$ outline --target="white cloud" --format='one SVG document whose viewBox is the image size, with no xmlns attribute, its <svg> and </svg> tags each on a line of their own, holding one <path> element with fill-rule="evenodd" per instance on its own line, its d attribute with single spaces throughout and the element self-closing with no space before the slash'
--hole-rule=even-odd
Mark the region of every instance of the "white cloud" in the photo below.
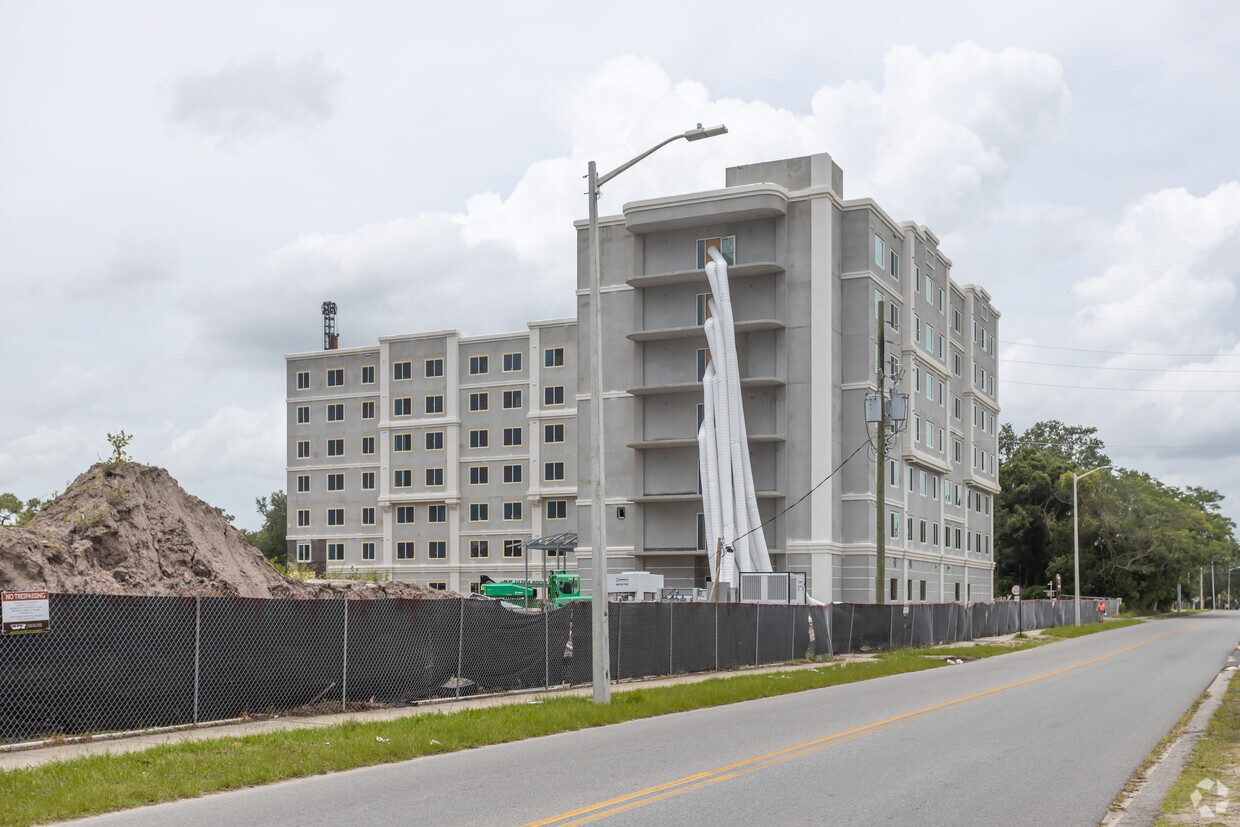
<svg viewBox="0 0 1240 827">
<path fill-rule="evenodd" d="M 341 73 L 327 67 L 323 53 L 315 53 L 281 63 L 272 54 L 264 55 L 205 74 L 180 76 L 176 81 L 170 113 L 171 120 L 192 126 L 207 134 L 229 141 L 289 125 L 297 125 L 327 120 L 332 115 L 334 95 L 341 82 Z"/>
</svg>

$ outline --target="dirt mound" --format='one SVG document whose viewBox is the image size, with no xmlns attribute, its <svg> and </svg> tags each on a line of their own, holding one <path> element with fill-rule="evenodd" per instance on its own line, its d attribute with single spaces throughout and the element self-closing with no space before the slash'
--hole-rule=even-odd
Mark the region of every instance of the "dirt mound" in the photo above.
<svg viewBox="0 0 1240 827">
<path fill-rule="evenodd" d="M 205 502 L 185 492 L 165 469 L 128 462 L 112 468 L 101 462 L 78 477 L 65 492 L 40 511 L 26 527 L 0 527 L 0 589 L 46 588 L 54 592 L 151 595 L 192 593 L 262 597 L 332 597 L 346 592 L 359 598 L 402 596 L 435 598 L 459 596 L 410 583 L 339 581 L 300 581 L 284 578 L 246 541 L 245 536 Z"/>
</svg>

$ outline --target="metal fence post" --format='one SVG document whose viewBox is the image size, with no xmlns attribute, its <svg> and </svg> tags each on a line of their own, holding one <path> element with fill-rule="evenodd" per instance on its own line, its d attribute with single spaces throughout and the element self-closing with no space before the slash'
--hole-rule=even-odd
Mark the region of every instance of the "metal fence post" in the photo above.
<svg viewBox="0 0 1240 827">
<path fill-rule="evenodd" d="M 796 622 L 797 616 L 795 608 L 794 610 L 790 612 L 791 626 L 791 638 L 790 643 L 792 655 L 791 660 L 797 660 L 796 649 L 796 639 L 795 635 L 796 631 Z"/>
<path fill-rule="evenodd" d="M 716 601 L 714 605 L 715 611 L 715 619 L 714 626 L 715 638 L 714 642 L 715 660 L 715 671 L 719 672 L 719 660 L 718 637 L 718 604 Z"/>
<path fill-rule="evenodd" d="M 844 651 L 849 652 L 853 651 L 851 645 L 853 630 L 855 623 L 855 616 L 856 604 L 850 604 L 850 615 L 849 636 L 847 649 Z"/>
<path fill-rule="evenodd" d="M 195 641 L 194 664 L 194 687 L 193 710 L 193 724 L 197 727 L 199 720 L 200 667 L 200 637 L 201 615 L 200 605 L 201 599 L 200 593 L 195 593 Z"/>
<path fill-rule="evenodd" d="M 549 605 L 544 607 L 543 613 L 544 619 L 544 659 L 545 665 L 544 684 L 544 688 L 549 688 Z"/>
<path fill-rule="evenodd" d="M 455 684 L 455 697 L 459 700 L 462 677 L 461 673 L 463 666 L 463 637 L 464 611 L 465 599 L 461 598 L 459 602 L 458 654 L 458 665 Z"/>
<path fill-rule="evenodd" d="M 613 681 L 619 680 L 622 670 L 622 653 L 623 627 L 621 607 L 624 601 L 617 601 L 614 608 L 616 621 L 617 638 L 616 647 L 616 667 L 611 677 Z"/>
<path fill-rule="evenodd" d="M 669 675 L 674 674 L 674 607 L 675 601 L 668 601 L 669 623 Z"/>
<path fill-rule="evenodd" d="M 342 712 L 347 712 L 347 661 L 348 639 L 348 592 L 343 595 L 344 601 L 343 646 L 342 659 Z"/>
<path fill-rule="evenodd" d="M 759 650 L 761 614 L 760 612 L 762 603 L 758 603 L 756 606 L 755 621 L 755 652 L 754 663 L 756 666 L 759 662 Z"/>
</svg>

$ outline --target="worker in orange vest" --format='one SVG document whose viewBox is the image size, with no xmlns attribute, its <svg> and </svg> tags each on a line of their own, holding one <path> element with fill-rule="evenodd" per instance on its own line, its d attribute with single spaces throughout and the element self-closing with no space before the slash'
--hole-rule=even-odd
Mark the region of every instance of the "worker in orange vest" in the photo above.
<svg viewBox="0 0 1240 827">
<path fill-rule="evenodd" d="M 1104 601 L 1099 601 L 1096 607 L 1098 614 L 1098 619 L 1100 623 L 1105 619 L 1105 615 L 1106 607 Z"/>
</svg>

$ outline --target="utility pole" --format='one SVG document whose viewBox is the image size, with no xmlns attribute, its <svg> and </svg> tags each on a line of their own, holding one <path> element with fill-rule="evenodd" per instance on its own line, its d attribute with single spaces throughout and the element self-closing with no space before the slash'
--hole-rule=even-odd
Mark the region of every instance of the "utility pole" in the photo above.
<svg viewBox="0 0 1240 827">
<path fill-rule="evenodd" d="M 879 417 L 877 425 L 876 514 L 876 563 L 875 602 L 882 605 L 885 601 L 884 581 L 885 577 L 885 499 L 886 427 L 887 412 L 885 386 L 885 301 L 880 299 L 878 303 L 878 362 L 876 368 L 879 404 Z"/>
</svg>

